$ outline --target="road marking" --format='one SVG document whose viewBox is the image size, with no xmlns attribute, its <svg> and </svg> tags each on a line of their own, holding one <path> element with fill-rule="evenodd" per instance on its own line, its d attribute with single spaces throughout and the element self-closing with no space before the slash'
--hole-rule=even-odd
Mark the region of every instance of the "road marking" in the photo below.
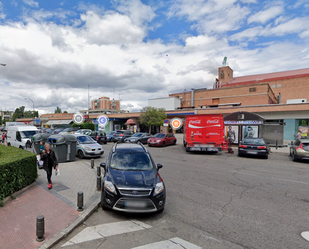
<svg viewBox="0 0 309 249">
<path fill-rule="evenodd" d="M 63 245 L 60 247 L 63 247 L 80 243 L 98 239 L 101 239 L 115 235 L 121 234 L 138 231 L 150 228 L 152 227 L 142 222 L 134 220 L 131 221 L 125 221 L 109 223 L 85 228 L 84 230 L 79 233 Z"/>
<path fill-rule="evenodd" d="M 169 240 L 162 241 L 149 244 L 137 247 L 131 248 L 134 249 L 202 249 L 202 247 L 197 246 L 189 242 L 184 240 L 177 237 L 176 237 Z"/>
<path fill-rule="evenodd" d="M 306 232 L 302 232 L 301 235 L 305 240 L 309 241 L 309 233 L 307 230 Z"/>
</svg>

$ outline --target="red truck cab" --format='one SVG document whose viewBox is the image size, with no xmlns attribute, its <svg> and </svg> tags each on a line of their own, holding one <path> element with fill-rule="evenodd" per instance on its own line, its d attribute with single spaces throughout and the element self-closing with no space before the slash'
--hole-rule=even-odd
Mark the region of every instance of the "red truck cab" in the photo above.
<svg viewBox="0 0 309 249">
<path fill-rule="evenodd" d="M 209 151 L 216 152 L 221 151 L 226 145 L 224 130 L 224 124 L 223 115 L 219 114 L 207 114 L 203 115 L 188 115 L 184 122 L 184 138 L 183 140 L 186 151 Z"/>
</svg>

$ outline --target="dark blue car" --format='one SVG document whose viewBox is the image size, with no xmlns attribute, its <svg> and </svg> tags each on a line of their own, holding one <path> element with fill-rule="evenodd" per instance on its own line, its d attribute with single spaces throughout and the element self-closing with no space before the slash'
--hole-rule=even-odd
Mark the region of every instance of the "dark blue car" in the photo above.
<svg viewBox="0 0 309 249">
<path fill-rule="evenodd" d="M 161 164 L 156 165 L 148 151 L 141 143 L 136 144 L 130 143 L 116 143 L 110 153 L 106 163 L 99 164 L 105 169 L 102 188 L 101 203 L 103 209 L 110 209 L 127 212 L 135 212 L 139 213 L 144 212 L 161 212 L 164 210 L 166 195 L 166 190 L 163 180 L 160 176 L 159 169 L 163 167 Z"/>
</svg>

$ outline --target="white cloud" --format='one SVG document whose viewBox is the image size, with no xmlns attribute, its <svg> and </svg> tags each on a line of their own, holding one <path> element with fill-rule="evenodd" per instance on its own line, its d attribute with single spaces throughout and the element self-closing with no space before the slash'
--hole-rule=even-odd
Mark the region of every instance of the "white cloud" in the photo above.
<svg viewBox="0 0 309 249">
<path fill-rule="evenodd" d="M 252 23 L 254 22 L 264 24 L 270 20 L 275 18 L 280 15 L 284 12 L 284 7 L 281 3 L 280 5 L 272 6 L 267 9 L 260 11 L 256 13 L 248 18 L 248 23 Z"/>
<path fill-rule="evenodd" d="M 33 0 L 23 0 L 23 2 L 31 7 L 33 7 L 38 8 L 39 6 L 38 2 L 36 2 Z"/>
</svg>

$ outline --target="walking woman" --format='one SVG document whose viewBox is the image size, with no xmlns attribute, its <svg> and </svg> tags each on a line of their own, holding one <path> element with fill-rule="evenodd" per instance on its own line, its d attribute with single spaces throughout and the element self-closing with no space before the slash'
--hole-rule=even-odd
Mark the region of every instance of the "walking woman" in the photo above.
<svg viewBox="0 0 309 249">
<path fill-rule="evenodd" d="M 47 143 L 44 145 L 45 149 L 46 150 L 42 150 L 41 159 L 44 163 L 43 162 L 43 167 L 47 174 L 47 178 L 49 185 L 48 184 L 48 189 L 51 189 L 52 187 L 52 180 L 51 182 L 52 171 L 53 167 L 56 171 L 58 168 L 58 162 L 54 151 L 50 149 L 50 145 Z"/>
</svg>

